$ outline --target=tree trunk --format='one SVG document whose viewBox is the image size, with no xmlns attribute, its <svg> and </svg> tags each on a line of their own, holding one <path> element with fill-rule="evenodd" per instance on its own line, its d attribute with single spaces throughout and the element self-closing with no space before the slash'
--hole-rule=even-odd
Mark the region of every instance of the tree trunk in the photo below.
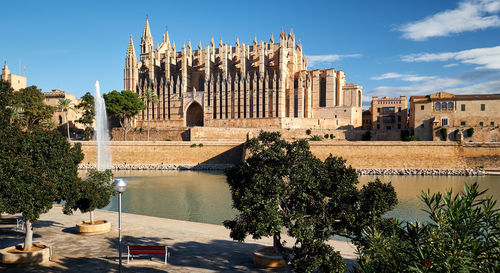
<svg viewBox="0 0 500 273">
<path fill-rule="evenodd" d="M 93 224 L 94 222 L 94 211 L 90 211 L 90 224 Z"/>
<path fill-rule="evenodd" d="M 151 140 L 150 139 L 150 124 L 149 115 L 148 117 L 148 121 L 147 136 L 147 141 Z"/>
<path fill-rule="evenodd" d="M 25 227 L 26 231 L 24 245 L 23 250 L 26 251 L 30 250 L 32 246 L 33 233 L 32 224 L 29 220 L 26 220 L 25 223 Z"/>
<path fill-rule="evenodd" d="M 68 141 L 72 140 L 70 138 L 69 122 L 68 119 L 68 114 L 66 110 L 65 114 L 67 131 Z"/>
</svg>

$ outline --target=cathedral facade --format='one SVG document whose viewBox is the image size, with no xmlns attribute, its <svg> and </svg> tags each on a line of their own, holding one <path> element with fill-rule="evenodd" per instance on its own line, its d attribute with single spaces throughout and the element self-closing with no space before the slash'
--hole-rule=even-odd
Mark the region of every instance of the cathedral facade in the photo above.
<svg viewBox="0 0 500 273">
<path fill-rule="evenodd" d="M 354 84 L 346 84 L 344 72 L 336 69 L 307 70 L 307 61 L 299 40 L 298 44 L 292 30 L 289 34 L 282 31 L 277 42 L 271 34 L 269 42 L 258 41 L 255 37 L 251 46 L 237 41 L 233 47 L 220 41 L 217 47 L 213 40 L 203 48 L 200 42 L 195 50 L 190 42 L 177 51 L 175 43 L 171 43 L 167 31 L 163 36 L 161 43 L 154 48 L 153 39 L 147 19 L 141 40 L 140 57 L 138 61 L 131 35 L 127 51 L 124 73 L 124 89 L 133 91 L 143 95 L 146 90 L 152 90 L 157 96 L 158 102 L 154 104 L 150 102 L 146 110 L 138 115 L 136 126 L 141 127 L 148 119 L 155 128 L 203 126 L 218 127 L 305 128 L 319 128 L 360 127 L 362 122 L 362 87 Z"/>
</svg>

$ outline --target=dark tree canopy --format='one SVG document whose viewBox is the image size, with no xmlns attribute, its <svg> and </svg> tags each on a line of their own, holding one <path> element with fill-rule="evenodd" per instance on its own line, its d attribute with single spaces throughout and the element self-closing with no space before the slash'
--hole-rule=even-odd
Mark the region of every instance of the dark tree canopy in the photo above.
<svg viewBox="0 0 500 273">
<path fill-rule="evenodd" d="M 103 95 L 105 101 L 107 113 L 113 117 L 118 119 L 122 128 L 123 128 L 125 140 L 126 140 L 126 133 L 131 127 L 131 119 L 141 112 L 140 111 L 146 108 L 145 104 L 137 93 L 128 90 L 124 90 L 120 92 L 115 90 Z"/>
<path fill-rule="evenodd" d="M 46 105 L 44 102 L 45 98 L 41 91 L 35 86 L 32 86 L 22 89 L 17 92 L 13 93 L 13 105 L 18 107 L 22 109 L 26 125 L 30 128 L 34 126 L 45 126 L 44 122 L 50 120 L 56 108 L 52 106 Z"/>
<path fill-rule="evenodd" d="M 397 202 L 395 191 L 391 184 L 384 184 L 379 181 L 371 182 L 360 190 L 355 186 L 358 182 L 357 175 L 353 168 L 345 166 L 345 162 L 342 158 L 330 156 L 323 162 L 313 155 L 306 140 L 301 140 L 289 143 L 281 139 L 279 133 L 261 132 L 258 138 L 252 138 L 245 143 L 249 155 L 242 164 L 226 170 L 227 180 L 231 191 L 234 207 L 241 212 L 234 220 L 225 220 L 224 225 L 231 230 L 230 237 L 241 242 L 249 235 L 256 239 L 273 235 L 275 251 L 283 254 L 285 259 L 290 260 L 295 272 L 309 272 L 316 270 L 323 272 L 344 272 L 346 268 L 339 253 L 325 242 L 335 234 L 357 239 L 361 236 L 361 230 L 367 225 L 375 225 L 381 222 L 381 215 L 394 207 Z M 290 252 L 281 245 L 280 233 L 284 228 L 297 241 Z"/>
</svg>

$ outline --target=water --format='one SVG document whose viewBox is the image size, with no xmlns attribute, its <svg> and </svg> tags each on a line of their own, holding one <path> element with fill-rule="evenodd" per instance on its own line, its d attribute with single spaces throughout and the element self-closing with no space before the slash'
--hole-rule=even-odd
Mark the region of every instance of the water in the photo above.
<svg viewBox="0 0 500 273">
<path fill-rule="evenodd" d="M 232 219 L 238 212 L 231 207 L 232 203 L 229 188 L 222 173 L 218 172 L 170 171 L 117 171 L 114 176 L 122 178 L 127 182 L 127 189 L 123 195 L 122 204 L 124 212 L 160 217 L 221 225 L 224 220 Z M 391 181 L 397 193 L 399 203 L 395 209 L 387 213 L 386 217 L 396 217 L 404 220 L 413 221 L 417 219 L 427 221 L 426 213 L 422 211 L 424 205 L 418 198 L 422 190 L 430 189 L 431 193 L 442 192 L 450 188 L 455 192 L 461 191 L 465 183 L 479 182 L 480 189 L 489 189 L 487 193 L 496 199 L 500 199 L 500 176 L 467 177 L 455 176 L 379 176 L 383 182 Z M 103 209 L 117 211 L 117 199 L 115 195 L 108 206 Z M 360 176 L 360 187 L 376 178 L 371 176 Z"/>
<path fill-rule="evenodd" d="M 110 139 L 108 123 L 106 109 L 104 99 L 100 92 L 100 88 L 99 83 L 100 82 L 96 81 L 95 86 L 95 102 L 94 106 L 95 110 L 95 137 L 97 144 L 97 170 L 102 171 L 108 169 L 112 169 L 112 159 L 109 146 Z"/>
</svg>

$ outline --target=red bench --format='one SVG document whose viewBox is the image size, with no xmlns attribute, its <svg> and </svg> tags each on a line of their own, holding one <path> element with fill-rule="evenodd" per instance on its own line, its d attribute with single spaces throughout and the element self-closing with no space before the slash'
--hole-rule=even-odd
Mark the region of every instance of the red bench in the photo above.
<svg viewBox="0 0 500 273">
<path fill-rule="evenodd" d="M 0 225 L 16 225 L 16 230 L 20 230 L 18 229 L 24 230 L 24 221 L 20 218 L 0 218 Z"/>
<path fill-rule="evenodd" d="M 168 257 L 170 256 L 167 246 L 142 245 L 128 245 L 128 249 L 127 264 L 129 263 L 130 257 L 131 255 L 133 260 L 133 255 L 142 254 L 165 254 L 165 264 L 167 264 Z"/>
</svg>

